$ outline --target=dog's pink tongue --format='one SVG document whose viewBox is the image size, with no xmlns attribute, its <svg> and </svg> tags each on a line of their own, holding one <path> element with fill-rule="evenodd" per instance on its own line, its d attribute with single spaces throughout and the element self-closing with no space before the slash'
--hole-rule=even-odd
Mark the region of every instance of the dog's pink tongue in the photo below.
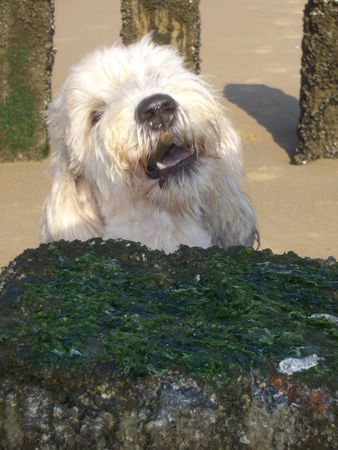
<svg viewBox="0 0 338 450">
<path fill-rule="evenodd" d="M 159 185 L 161 189 L 169 173 L 174 171 L 177 165 L 191 156 L 190 152 L 184 148 L 173 145 L 165 154 L 159 161 L 162 165 L 162 168 L 158 167 L 159 171 Z"/>
<path fill-rule="evenodd" d="M 192 155 L 191 154 L 191 153 L 184 149 L 175 145 L 173 145 L 160 161 L 166 168 L 172 167 L 176 165 L 182 161 Z"/>
</svg>

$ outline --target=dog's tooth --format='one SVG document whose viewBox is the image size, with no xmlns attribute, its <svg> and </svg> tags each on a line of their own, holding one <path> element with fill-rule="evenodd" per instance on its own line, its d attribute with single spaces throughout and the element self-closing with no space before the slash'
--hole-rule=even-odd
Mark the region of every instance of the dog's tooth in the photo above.
<svg viewBox="0 0 338 450">
<path fill-rule="evenodd" d="M 167 166 L 164 164 L 158 161 L 157 163 L 156 161 L 156 166 L 161 170 L 165 169 Z"/>
</svg>

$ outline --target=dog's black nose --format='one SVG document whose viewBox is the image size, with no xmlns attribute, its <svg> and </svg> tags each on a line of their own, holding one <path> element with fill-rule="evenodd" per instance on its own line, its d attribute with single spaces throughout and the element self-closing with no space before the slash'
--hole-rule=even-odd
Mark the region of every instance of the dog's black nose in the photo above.
<svg viewBox="0 0 338 450">
<path fill-rule="evenodd" d="M 154 94 L 142 100 L 139 104 L 136 109 L 136 116 L 137 120 L 140 124 L 144 124 L 153 129 L 157 130 L 161 129 L 165 129 L 171 126 L 174 121 L 177 109 L 177 105 L 174 99 L 168 95 L 164 94 Z"/>
</svg>

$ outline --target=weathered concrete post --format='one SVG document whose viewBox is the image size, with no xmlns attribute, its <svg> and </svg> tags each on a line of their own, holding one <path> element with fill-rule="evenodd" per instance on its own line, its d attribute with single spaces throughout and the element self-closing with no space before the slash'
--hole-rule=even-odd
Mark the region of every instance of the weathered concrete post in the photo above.
<svg viewBox="0 0 338 450">
<path fill-rule="evenodd" d="M 132 242 L 94 239 L 86 242 L 61 241 L 27 250 L 0 273 L 0 448 L 8 450 L 55 449 L 166 450 L 199 449 L 220 450 L 274 450 L 288 449 L 334 450 L 336 446 L 337 337 L 338 293 L 337 289 L 338 265 L 333 258 L 324 261 L 301 258 L 294 254 L 275 255 L 271 252 L 234 247 L 227 251 L 214 247 L 207 249 L 183 247 L 169 255 Z"/>
<path fill-rule="evenodd" d="M 200 43 L 200 25 L 199 0 L 172 0 L 165 2 L 158 0 L 121 0 L 122 29 L 120 33 L 123 41 L 127 45 L 138 40 L 143 36 L 152 31 L 154 41 L 159 44 L 170 44 L 178 48 L 180 52 L 185 58 L 188 67 L 198 74 L 200 67 L 200 59 L 199 55 Z"/>
<path fill-rule="evenodd" d="M 338 96 L 337 89 L 338 73 L 337 69 L 338 39 L 338 0 L 309 0 L 304 10 L 304 35 L 302 45 L 303 54 L 302 58 L 300 103 L 301 111 L 298 127 L 298 146 L 296 151 L 295 162 L 301 164 L 320 158 L 338 158 L 337 135 L 337 129 L 338 117 L 337 112 Z"/>
<path fill-rule="evenodd" d="M 46 130 L 42 113 L 45 109 L 50 98 L 51 86 L 51 74 L 54 56 L 53 45 L 53 29 L 54 0 L 0 0 L 0 162 L 9 161 L 35 159 L 40 159 L 48 154 L 48 144 Z"/>
</svg>

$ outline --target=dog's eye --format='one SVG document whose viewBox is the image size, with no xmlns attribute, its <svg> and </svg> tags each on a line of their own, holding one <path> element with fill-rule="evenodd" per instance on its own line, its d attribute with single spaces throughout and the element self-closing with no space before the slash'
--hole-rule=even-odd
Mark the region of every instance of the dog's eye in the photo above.
<svg viewBox="0 0 338 450">
<path fill-rule="evenodd" d="M 90 117 L 91 126 L 97 125 L 96 124 L 100 119 L 103 114 L 103 111 L 101 110 L 93 110 Z"/>
</svg>

